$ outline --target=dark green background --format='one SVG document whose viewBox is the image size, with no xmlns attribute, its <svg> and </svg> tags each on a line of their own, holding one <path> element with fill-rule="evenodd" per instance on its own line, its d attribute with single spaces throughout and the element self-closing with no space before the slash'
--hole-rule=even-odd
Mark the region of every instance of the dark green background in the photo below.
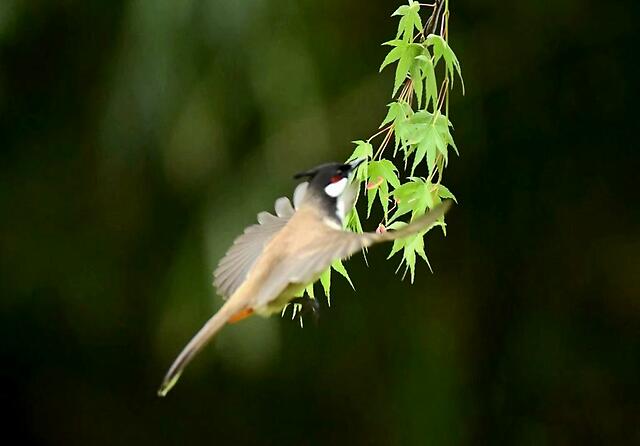
<svg viewBox="0 0 640 446">
<path fill-rule="evenodd" d="M 212 269 L 234 237 L 278 196 L 292 193 L 291 173 L 324 161 L 345 159 L 353 149 L 350 141 L 371 135 L 384 115 L 392 84 L 393 70 L 376 73 L 397 22 L 388 16 L 400 2 L 366 1 L 203 0 L 73 1 L 1 0 L 0 5 L 0 204 L 1 293 L 0 342 L 4 439 L 17 434 L 17 444 L 101 445 L 168 444 L 640 444 L 640 212 L 638 204 L 637 46 L 632 41 L 639 17 L 638 2 L 452 0 L 451 43 L 462 63 L 468 95 L 452 94 L 451 109 L 460 156 L 451 158 L 445 181 L 461 202 L 448 216 L 448 238 L 435 230 L 426 240 L 434 275 L 421 263 L 413 286 L 393 274 L 398 259 L 385 263 L 386 247 L 371 252 L 369 269 L 358 255 L 348 265 L 358 291 L 335 277 L 330 310 L 324 302 L 319 324 L 302 329 L 288 319 L 252 320 L 228 328 L 193 364 L 167 399 L 156 399 L 155 390 L 174 355 L 221 303 L 210 284 Z"/>
</svg>

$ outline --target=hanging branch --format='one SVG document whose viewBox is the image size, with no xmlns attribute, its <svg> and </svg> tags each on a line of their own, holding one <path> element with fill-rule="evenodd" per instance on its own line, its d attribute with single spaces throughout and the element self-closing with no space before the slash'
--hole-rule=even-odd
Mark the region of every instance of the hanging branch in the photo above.
<svg viewBox="0 0 640 446">
<path fill-rule="evenodd" d="M 377 131 L 365 140 L 354 141 L 356 147 L 348 160 L 366 157 L 368 161 L 358 167 L 355 178 L 367 200 L 366 218 L 370 218 L 373 205 L 378 202 L 383 212 L 383 220 L 378 223 L 378 231 L 397 229 L 406 224 L 399 217 L 417 218 L 447 198 L 456 200 L 453 194 L 442 183 L 444 171 L 449 159 L 449 147 L 458 152 L 451 133 L 453 127 L 449 117 L 449 94 L 454 86 L 454 78 L 457 74 L 464 92 L 460 63 L 448 43 L 449 0 L 436 0 L 430 4 L 409 0 L 408 4 L 399 7 L 391 16 L 400 18 L 395 38 L 383 44 L 392 48 L 384 59 L 379 71 L 396 64 L 392 97 L 396 99 L 388 105 L 388 111 Z M 417 256 L 422 258 L 431 269 L 423 244 L 426 232 L 395 241 L 388 259 L 401 251 L 402 257 L 398 270 L 404 265 L 404 275 L 409 272 L 413 283 Z M 331 270 L 335 270 L 353 285 L 343 264 L 338 261 L 320 277 L 325 294 L 329 297 Z M 359 212 L 354 208 L 346 218 L 346 227 L 356 232 L 363 232 Z M 446 226 L 443 218 L 434 226 L 440 226 L 446 236 Z M 428 18 L 423 26 L 420 11 L 428 11 Z M 399 153 L 403 157 L 399 166 L 393 161 Z M 313 284 L 305 290 L 313 298 Z M 374 152 L 373 142 L 382 138 Z M 405 172 L 407 178 L 400 179 L 400 170 Z M 393 152 L 389 146 L 393 140 Z"/>
</svg>

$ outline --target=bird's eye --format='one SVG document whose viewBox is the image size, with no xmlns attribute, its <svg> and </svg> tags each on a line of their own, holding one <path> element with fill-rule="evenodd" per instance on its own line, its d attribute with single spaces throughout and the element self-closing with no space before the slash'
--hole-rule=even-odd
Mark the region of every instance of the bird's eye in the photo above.
<svg viewBox="0 0 640 446">
<path fill-rule="evenodd" d="M 339 175 L 334 175 L 334 176 L 330 178 L 330 183 L 335 183 L 341 180 L 343 177 L 342 175 L 338 174 Z"/>
</svg>

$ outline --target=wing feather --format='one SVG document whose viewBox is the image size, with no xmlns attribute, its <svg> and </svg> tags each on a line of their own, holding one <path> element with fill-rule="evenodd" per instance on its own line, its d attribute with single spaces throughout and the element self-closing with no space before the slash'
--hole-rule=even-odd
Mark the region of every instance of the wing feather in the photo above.
<svg viewBox="0 0 640 446">
<path fill-rule="evenodd" d="M 243 234 L 236 239 L 231 247 L 219 263 L 214 273 L 214 285 L 218 291 L 225 299 L 232 295 L 245 280 L 247 275 L 263 251 L 268 242 L 280 231 L 293 216 L 303 200 L 309 183 L 303 182 L 296 187 L 293 196 L 293 206 L 289 198 L 283 197 L 277 199 L 274 206 L 276 215 L 266 212 L 259 213 L 257 217 L 258 223 L 247 227 Z"/>
<path fill-rule="evenodd" d="M 266 212 L 261 212 L 258 216 L 258 223 L 246 228 L 243 234 L 236 239 L 231 247 L 219 263 L 214 273 L 214 285 L 218 291 L 225 299 L 232 295 L 243 282 L 268 242 L 283 228 L 294 213 L 294 210 L 288 198 L 282 197 L 276 201 L 275 205 L 277 216 Z"/>
<path fill-rule="evenodd" d="M 380 234 L 371 232 L 361 234 L 335 229 L 325 224 L 319 223 L 311 229 L 315 235 L 311 241 L 280 259 L 263 283 L 259 293 L 254 300 L 254 306 L 266 306 L 292 284 L 305 286 L 313 282 L 337 259 L 344 259 L 365 248 L 379 242 L 389 241 L 410 236 L 428 229 L 448 210 L 450 203 L 445 202 L 400 230 Z"/>
<path fill-rule="evenodd" d="M 308 187 L 308 183 L 306 182 L 302 182 L 304 183 L 299 184 L 294 191 L 293 198 L 293 204 L 296 210 L 299 208 L 305 196 Z"/>
<path fill-rule="evenodd" d="M 262 284 L 259 294 L 255 297 L 254 306 L 258 307 L 267 305 L 291 285 L 306 285 L 313 282 L 338 258 L 345 258 L 358 251 L 362 248 L 361 239 L 357 234 L 326 227 L 327 232 L 321 239 L 322 243 L 316 243 L 305 246 L 304 248 L 281 259 L 273 269 Z"/>
</svg>

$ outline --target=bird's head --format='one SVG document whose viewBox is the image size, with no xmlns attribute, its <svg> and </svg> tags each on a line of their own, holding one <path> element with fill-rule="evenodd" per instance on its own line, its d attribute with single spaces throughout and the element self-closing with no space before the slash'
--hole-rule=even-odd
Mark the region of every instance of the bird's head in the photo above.
<svg viewBox="0 0 640 446">
<path fill-rule="evenodd" d="M 308 178 L 308 186 L 305 199 L 314 199 L 315 202 L 319 202 L 328 215 L 332 217 L 336 217 L 342 224 L 345 214 L 353 204 L 353 200 L 356 192 L 347 187 L 349 184 L 349 178 L 358 166 L 365 161 L 365 157 L 346 163 L 326 163 L 295 175 L 295 179 Z"/>
<path fill-rule="evenodd" d="M 350 174 L 366 159 L 361 158 L 348 163 L 328 163 L 320 165 L 306 171 L 298 173 L 294 176 L 295 179 L 308 178 L 309 188 L 315 193 L 323 194 L 331 198 L 339 197 L 345 190 L 348 183 Z"/>
</svg>

